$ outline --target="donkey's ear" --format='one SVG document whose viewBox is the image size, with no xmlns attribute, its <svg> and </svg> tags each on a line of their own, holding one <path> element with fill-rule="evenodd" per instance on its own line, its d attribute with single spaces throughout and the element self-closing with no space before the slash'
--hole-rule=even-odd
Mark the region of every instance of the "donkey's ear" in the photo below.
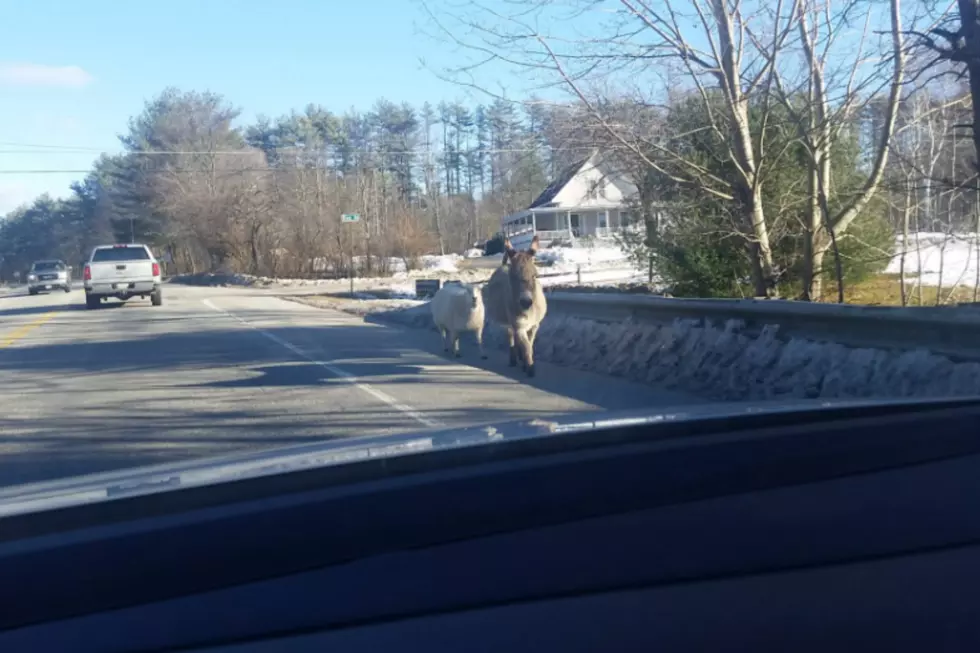
<svg viewBox="0 0 980 653">
<path fill-rule="evenodd" d="M 539 238 L 536 234 L 532 239 L 528 251 L 532 253 L 536 253 L 539 248 Z"/>
</svg>

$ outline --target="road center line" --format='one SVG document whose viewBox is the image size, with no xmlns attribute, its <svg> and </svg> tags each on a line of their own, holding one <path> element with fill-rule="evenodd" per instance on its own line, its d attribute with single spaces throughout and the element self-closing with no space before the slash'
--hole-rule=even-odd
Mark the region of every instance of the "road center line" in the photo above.
<svg viewBox="0 0 980 653">
<path fill-rule="evenodd" d="M 40 326 L 52 318 L 57 312 L 49 312 L 39 317 L 32 321 L 17 328 L 3 339 L 0 343 L 0 348 L 7 348 L 22 338 L 34 329 Z"/>
<path fill-rule="evenodd" d="M 303 359 L 323 368 L 344 381 L 410 417 L 424 426 L 433 428 L 443 426 L 440 422 L 427 417 L 412 407 L 402 403 L 386 393 L 368 384 L 358 381 L 356 376 L 333 364 L 315 359 L 306 354 L 303 350 L 289 342 L 259 327 L 252 324 L 231 312 L 217 306 L 209 300 L 205 299 L 201 302 L 212 309 L 235 319 L 244 325 L 254 330 Z"/>
</svg>

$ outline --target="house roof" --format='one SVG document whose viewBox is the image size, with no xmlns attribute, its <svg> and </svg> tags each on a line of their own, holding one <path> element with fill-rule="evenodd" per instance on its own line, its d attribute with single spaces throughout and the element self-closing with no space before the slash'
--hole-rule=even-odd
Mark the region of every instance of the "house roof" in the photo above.
<svg viewBox="0 0 980 653">
<path fill-rule="evenodd" d="M 527 209 L 542 208 L 553 202 L 555 198 L 561 191 L 578 173 L 591 158 L 591 156 L 580 160 L 566 167 L 545 189 L 528 207 Z"/>
</svg>

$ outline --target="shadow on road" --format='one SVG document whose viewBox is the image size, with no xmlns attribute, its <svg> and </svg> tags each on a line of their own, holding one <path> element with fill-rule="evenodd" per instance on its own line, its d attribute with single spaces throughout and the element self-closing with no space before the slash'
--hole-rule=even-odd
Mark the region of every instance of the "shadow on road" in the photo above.
<svg viewBox="0 0 980 653">
<path fill-rule="evenodd" d="M 85 304 L 65 304 L 67 305 L 25 306 L 13 308 L 0 308 L 0 318 L 13 316 L 71 312 L 85 310 Z"/>
<path fill-rule="evenodd" d="M 165 408 L 153 408 L 152 403 L 139 411 L 138 420 L 132 416 L 78 415 L 30 420 L 30 436 L 16 434 L 26 425 L 21 421 L 0 416 L 0 487 L 130 468 L 313 443 L 359 436 L 417 432 L 427 430 L 395 410 L 372 410 L 353 411 L 337 405 L 333 410 L 324 406 L 303 416 L 285 420 L 272 420 L 266 412 L 255 410 L 223 411 L 191 410 L 181 414 Z M 516 411 L 502 407 L 488 411 L 477 423 L 495 423 L 540 417 L 539 411 Z M 466 406 L 430 412 L 432 416 L 453 424 L 467 421 L 471 417 Z M 25 437 L 29 438 L 29 447 L 17 446 L 25 444 Z"/>
<path fill-rule="evenodd" d="M 0 485 L 5 485 L 219 454 L 226 452 L 343 437 L 423 430 L 423 426 L 400 409 L 352 386 L 353 379 L 412 407 L 424 417 L 447 426 L 501 422 L 552 415 L 593 406 L 609 410 L 678 404 L 658 390 L 618 379 L 540 363 L 537 377 L 530 379 L 507 365 L 507 351 L 488 349 L 489 359 L 481 360 L 472 341 L 461 342 L 463 357 L 457 360 L 443 353 L 439 334 L 428 329 L 382 326 L 321 310 L 235 310 L 233 315 L 256 328 L 248 328 L 235 319 L 203 308 L 182 314 L 150 314 L 146 320 L 92 320 L 100 311 L 85 311 L 83 304 L 37 308 L 37 312 L 61 310 L 65 315 L 47 336 L 43 333 L 17 346 L 0 350 L 0 369 L 7 398 L 20 397 L 0 414 Z M 577 409 L 561 396 L 582 402 Z M 536 395 L 531 388 L 557 396 Z"/>
<path fill-rule="evenodd" d="M 624 380 L 539 362 L 537 377 L 529 378 L 518 368 L 509 367 L 507 352 L 487 346 L 488 360 L 480 358 L 473 340 L 461 339 L 462 357 L 457 359 L 444 352 L 438 332 L 386 324 L 384 328 L 365 326 L 271 326 L 262 328 L 271 338 L 254 329 L 216 328 L 228 323 L 219 319 L 209 330 L 143 334 L 124 339 L 111 338 L 103 341 L 41 343 L 0 351 L 0 370 L 101 374 L 132 371 L 152 371 L 231 367 L 247 368 L 256 375 L 244 381 L 214 381 L 200 385 L 218 387 L 270 387 L 322 385 L 337 376 L 320 366 L 311 364 L 272 339 L 288 342 L 316 360 L 340 367 L 347 373 L 372 384 L 404 383 L 408 375 L 415 382 L 433 387 L 433 391 L 458 392 L 454 386 L 459 380 L 460 365 L 487 371 L 497 375 L 483 378 L 514 382 L 611 410 L 637 407 L 636 386 Z M 248 321 L 268 321 L 281 324 L 297 316 L 287 312 L 281 319 L 268 311 L 240 311 L 235 314 Z M 449 366 L 455 370 L 442 376 L 437 366 Z M 423 367 L 428 371 L 425 376 L 419 375 Z M 623 392 L 625 384 L 633 391 Z"/>
<path fill-rule="evenodd" d="M 88 310 L 84 302 L 77 303 L 54 305 L 31 306 L 11 308 L 4 308 L 0 307 L 0 317 L 9 316 L 55 313 L 65 313 L 83 311 Z M 120 302 L 102 304 L 98 310 L 116 309 L 125 305 Z"/>
</svg>

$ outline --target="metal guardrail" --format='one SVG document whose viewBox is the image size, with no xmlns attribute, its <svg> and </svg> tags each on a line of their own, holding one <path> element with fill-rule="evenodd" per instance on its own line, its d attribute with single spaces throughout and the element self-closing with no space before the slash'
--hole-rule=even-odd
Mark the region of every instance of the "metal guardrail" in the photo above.
<svg viewBox="0 0 980 653">
<path fill-rule="evenodd" d="M 677 319 L 706 320 L 719 326 L 728 320 L 742 320 L 746 331 L 758 333 L 767 325 L 778 325 L 777 338 L 797 337 L 855 347 L 907 350 L 920 348 L 958 360 L 980 361 L 980 310 L 973 307 L 874 307 L 775 300 L 681 299 L 650 296 L 595 293 L 552 292 L 547 294 L 549 310 L 602 322 L 619 322 L 627 319 L 647 323 L 668 324 Z"/>
</svg>

